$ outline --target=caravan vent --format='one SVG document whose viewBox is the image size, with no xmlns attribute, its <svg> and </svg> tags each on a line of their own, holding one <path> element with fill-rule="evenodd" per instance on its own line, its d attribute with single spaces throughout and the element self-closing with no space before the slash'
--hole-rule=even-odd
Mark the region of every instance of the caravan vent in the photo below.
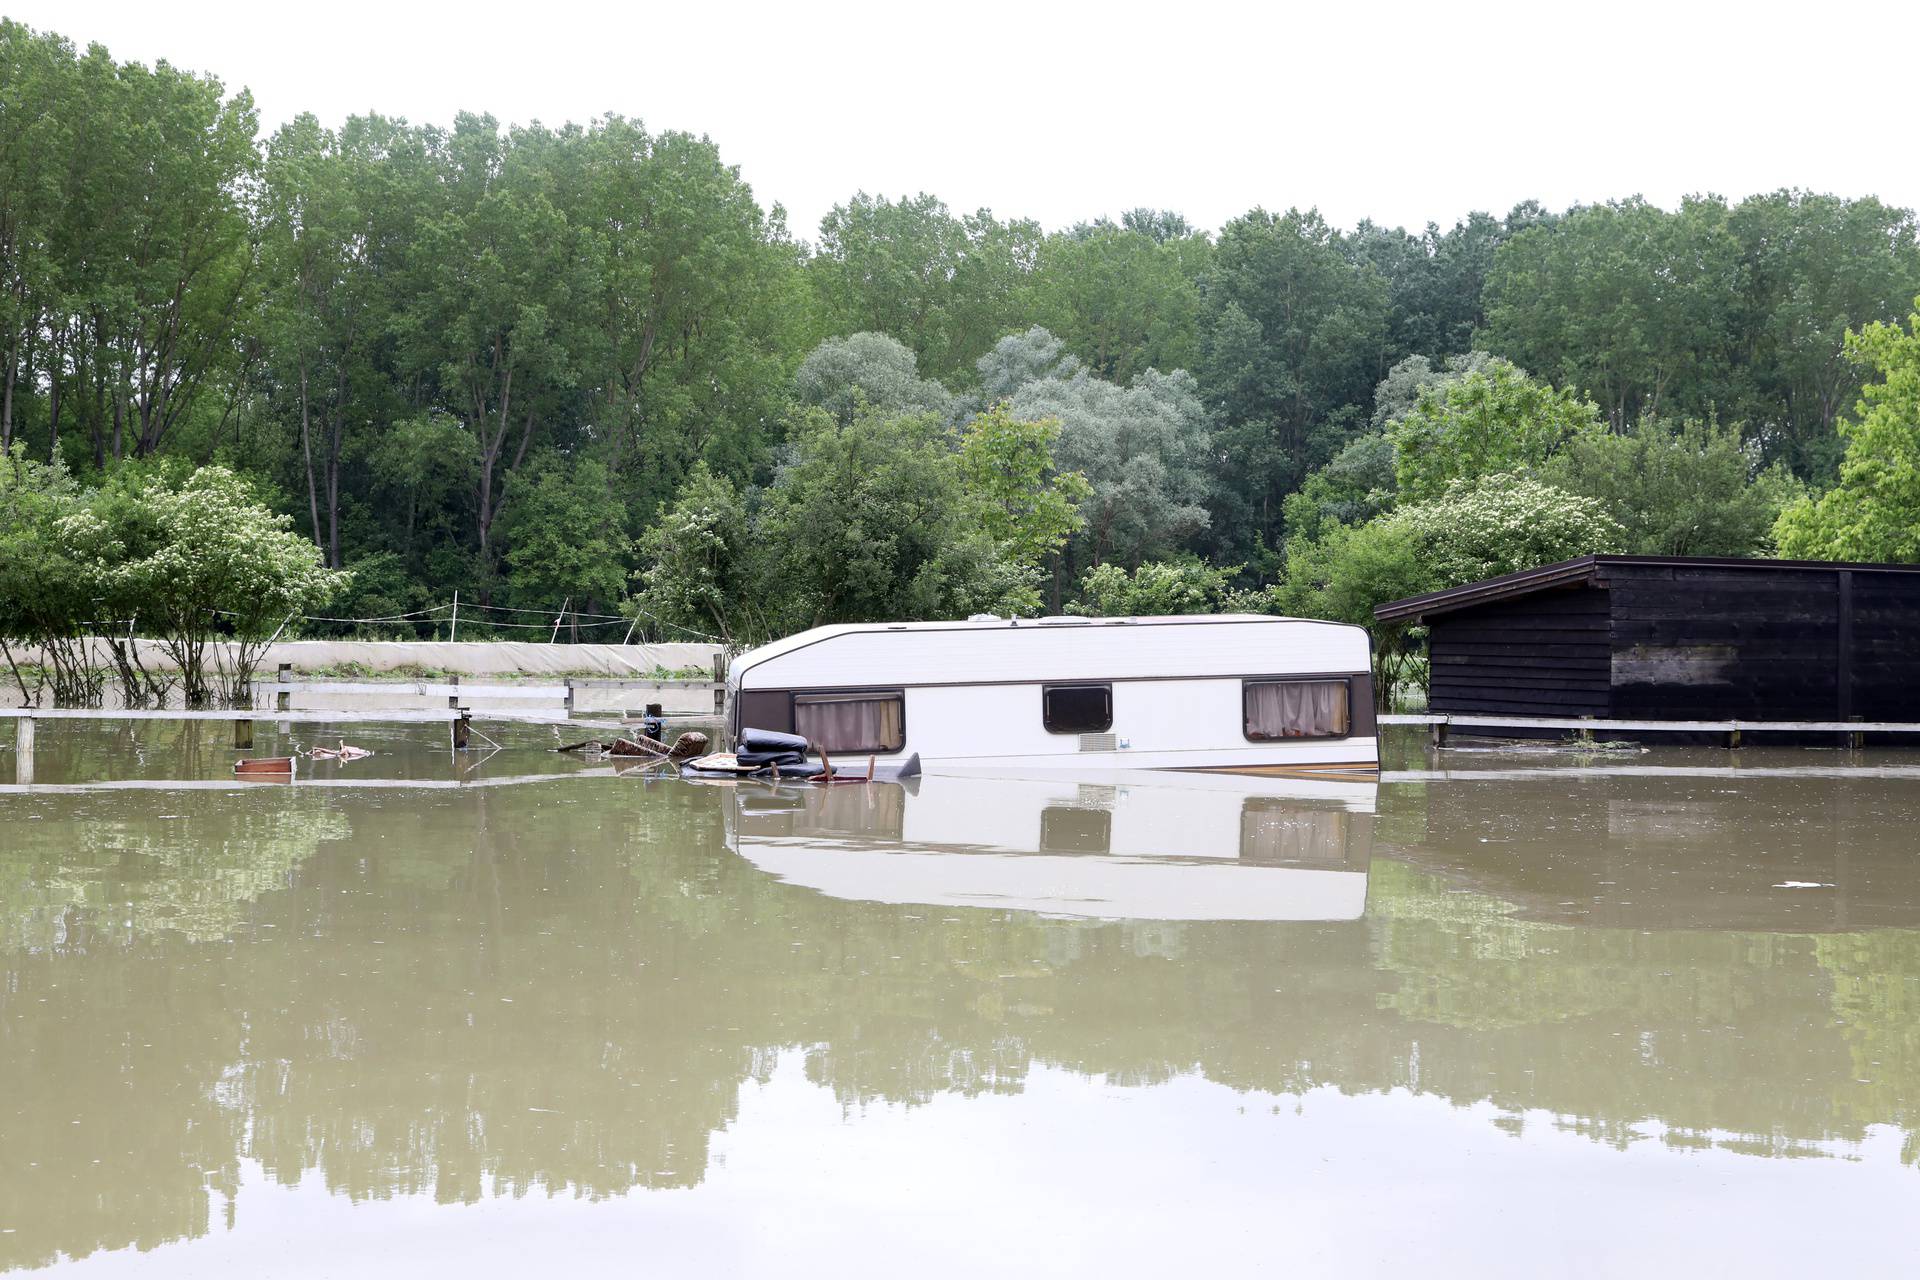
<svg viewBox="0 0 1920 1280">
<path fill-rule="evenodd" d="M 1079 752 L 1104 752 L 1117 750 L 1117 739 L 1115 734 L 1114 733 L 1084 734 L 1079 736 Z"/>
</svg>

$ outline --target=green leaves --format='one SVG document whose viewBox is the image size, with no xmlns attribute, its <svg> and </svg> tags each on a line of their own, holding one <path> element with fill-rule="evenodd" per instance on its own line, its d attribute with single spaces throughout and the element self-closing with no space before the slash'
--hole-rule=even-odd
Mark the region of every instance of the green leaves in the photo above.
<svg viewBox="0 0 1920 1280">
<path fill-rule="evenodd" d="M 1437 497 L 1456 481 L 1540 465 L 1566 442 L 1601 430 L 1598 409 L 1576 394 L 1535 381 L 1506 361 L 1493 361 L 1481 370 L 1424 389 L 1413 407 L 1388 428 L 1396 456 L 1396 474 L 1401 497 L 1418 500 Z"/>
<path fill-rule="evenodd" d="M 1693 421 L 1672 423 L 1648 417 L 1627 434 L 1584 433 L 1570 440 L 1539 472 L 1549 484 L 1599 500 L 1625 530 L 1625 550 L 1638 554 L 1708 556 L 1764 556 L 1772 547 L 1772 526 L 1783 505 L 1801 487 L 1778 463 L 1756 475 L 1758 450 L 1743 443 L 1738 429 Z"/>
<path fill-rule="evenodd" d="M 1194 560 L 1144 563 L 1131 573 L 1112 563 L 1091 567 L 1080 579 L 1081 598 L 1068 608 L 1068 613 L 1112 617 L 1171 616 L 1214 612 L 1227 592 L 1228 573 Z"/>
<path fill-rule="evenodd" d="M 1897 325 L 1877 323 L 1848 338 L 1847 351 L 1852 359 L 1879 376 L 1865 386 L 1854 420 L 1840 426 L 1847 445 L 1837 486 L 1817 499 L 1803 498 L 1784 509 L 1774 530 L 1782 555 L 1791 558 L 1909 562 L 1920 562 L 1920 299 L 1904 331 Z"/>
<path fill-rule="evenodd" d="M 1003 400 L 969 422 L 963 430 L 958 458 L 972 508 L 982 529 L 1003 545 L 1014 563 L 1034 568 L 1061 551 L 1070 536 L 1085 525 L 1077 507 L 1093 492 L 1084 475 L 1057 470 L 1054 450 L 1062 429 L 1059 419 L 1021 420 Z"/>
<path fill-rule="evenodd" d="M 60 467 L 30 463 L 18 449 L 0 458 L 0 637 L 28 641 L 48 650 L 58 670 L 56 697 L 98 697 L 99 688 L 85 640 L 103 626 L 112 635 L 136 619 L 143 634 L 158 636 L 176 659 L 189 702 L 204 702 L 210 693 L 202 657 L 208 641 L 217 636 L 238 640 L 242 654 L 263 642 L 291 616 L 319 607 L 346 582 L 346 575 L 322 569 L 314 544 L 290 530 L 291 520 L 264 509 L 243 479 L 223 467 L 204 467 L 177 483 L 162 473 L 126 473 L 105 489 L 80 490 Z"/>
</svg>

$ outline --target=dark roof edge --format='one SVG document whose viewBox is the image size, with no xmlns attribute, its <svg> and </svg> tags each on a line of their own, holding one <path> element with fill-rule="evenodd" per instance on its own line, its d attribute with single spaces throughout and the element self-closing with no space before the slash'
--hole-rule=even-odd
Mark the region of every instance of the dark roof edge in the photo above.
<svg viewBox="0 0 1920 1280">
<path fill-rule="evenodd" d="M 1604 576 L 1602 568 L 1612 565 L 1806 571 L 1858 570 L 1880 572 L 1920 573 L 1920 565 L 1887 563 L 1710 557 L 1603 555 L 1591 555 L 1479 581 L 1433 593 L 1385 603 L 1373 610 L 1377 621 L 1391 621 L 1420 618 L 1425 615 L 1446 612 L 1555 587 L 1589 583 Z"/>
<path fill-rule="evenodd" d="M 1376 607 L 1374 614 L 1377 621 L 1392 621 L 1418 617 L 1428 612 L 1440 612 L 1556 586 L 1585 582 L 1594 576 L 1598 557 L 1590 555 L 1573 560 L 1542 566 L 1441 591 L 1391 602 Z"/>
</svg>

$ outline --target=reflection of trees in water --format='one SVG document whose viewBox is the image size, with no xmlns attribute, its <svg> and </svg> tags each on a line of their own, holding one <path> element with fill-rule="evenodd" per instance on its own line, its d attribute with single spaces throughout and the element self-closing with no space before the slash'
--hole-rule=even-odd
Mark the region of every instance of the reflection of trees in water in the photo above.
<svg viewBox="0 0 1920 1280">
<path fill-rule="evenodd" d="M 1877 1123 L 1893 1123 L 1906 1131 L 1901 1158 L 1908 1164 L 1920 1165 L 1920 1096 L 1914 1085 L 1920 1078 L 1920 931 L 1886 930 L 1869 933 L 1824 935 L 1814 940 L 1814 954 L 1831 981 L 1831 1002 L 1850 1061 L 1848 1074 L 1854 1085 L 1839 1097 L 1846 1123 L 1855 1128 Z"/>
<path fill-rule="evenodd" d="M 0 865 L 0 949 L 106 944 L 118 933 L 132 936 L 170 930 L 202 943 L 225 939 L 240 921 L 248 905 L 287 882 L 294 868 L 327 841 L 343 839 L 350 833 L 344 817 L 318 803 L 255 806 L 237 796 L 211 804 L 192 794 L 130 795 L 87 795 L 75 804 L 76 813 L 60 822 L 28 821 L 13 825 Z M 84 936 L 67 936 L 76 927 Z"/>
<path fill-rule="evenodd" d="M 19 1231 L 0 1238 L 0 1266 L 199 1234 L 248 1156 L 284 1182 L 315 1172 L 336 1192 L 360 1198 L 422 1193 L 446 1202 L 543 1191 L 599 1197 L 700 1181 L 712 1133 L 733 1122 L 741 1082 L 766 1078 L 781 1048 L 802 1049 L 808 1074 L 848 1106 L 1019 1090 L 1035 1061 L 1137 1085 L 1196 1071 L 1231 1087 L 1287 1093 L 1329 1084 L 1354 1093 L 1405 1087 L 1520 1113 L 1540 1109 L 1601 1140 L 1625 1144 L 1648 1119 L 1673 1127 L 1666 1140 L 1789 1154 L 1880 1122 L 1915 1128 L 1920 934 L 1901 931 L 1801 936 L 1745 931 L 1567 927 L 1463 885 L 1457 870 L 1375 859 L 1366 921 L 1319 924 L 1103 924 L 997 911 L 846 902 L 774 882 L 722 849 L 718 790 L 568 784 L 452 793 L 195 793 L 164 798 L 179 820 L 135 819 L 155 797 L 87 796 L 0 856 L 10 920 L 0 992 L 0 1195 Z"/>
</svg>

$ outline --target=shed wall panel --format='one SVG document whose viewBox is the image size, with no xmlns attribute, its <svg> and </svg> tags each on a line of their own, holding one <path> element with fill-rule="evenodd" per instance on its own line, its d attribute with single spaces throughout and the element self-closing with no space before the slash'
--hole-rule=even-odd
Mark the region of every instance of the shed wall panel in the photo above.
<svg viewBox="0 0 1920 1280">
<path fill-rule="evenodd" d="M 1604 715 L 1608 708 L 1610 651 L 1606 591 L 1577 587 L 1548 590 L 1434 617 L 1429 630 L 1430 678 L 1429 707 L 1435 711 L 1561 716 Z"/>
<path fill-rule="evenodd" d="M 1777 719 L 1824 718 L 1839 714 L 1839 589 L 1837 573 L 1743 567 L 1693 567 L 1610 565 L 1612 714 L 1624 718 L 1710 718 Z"/>
</svg>

